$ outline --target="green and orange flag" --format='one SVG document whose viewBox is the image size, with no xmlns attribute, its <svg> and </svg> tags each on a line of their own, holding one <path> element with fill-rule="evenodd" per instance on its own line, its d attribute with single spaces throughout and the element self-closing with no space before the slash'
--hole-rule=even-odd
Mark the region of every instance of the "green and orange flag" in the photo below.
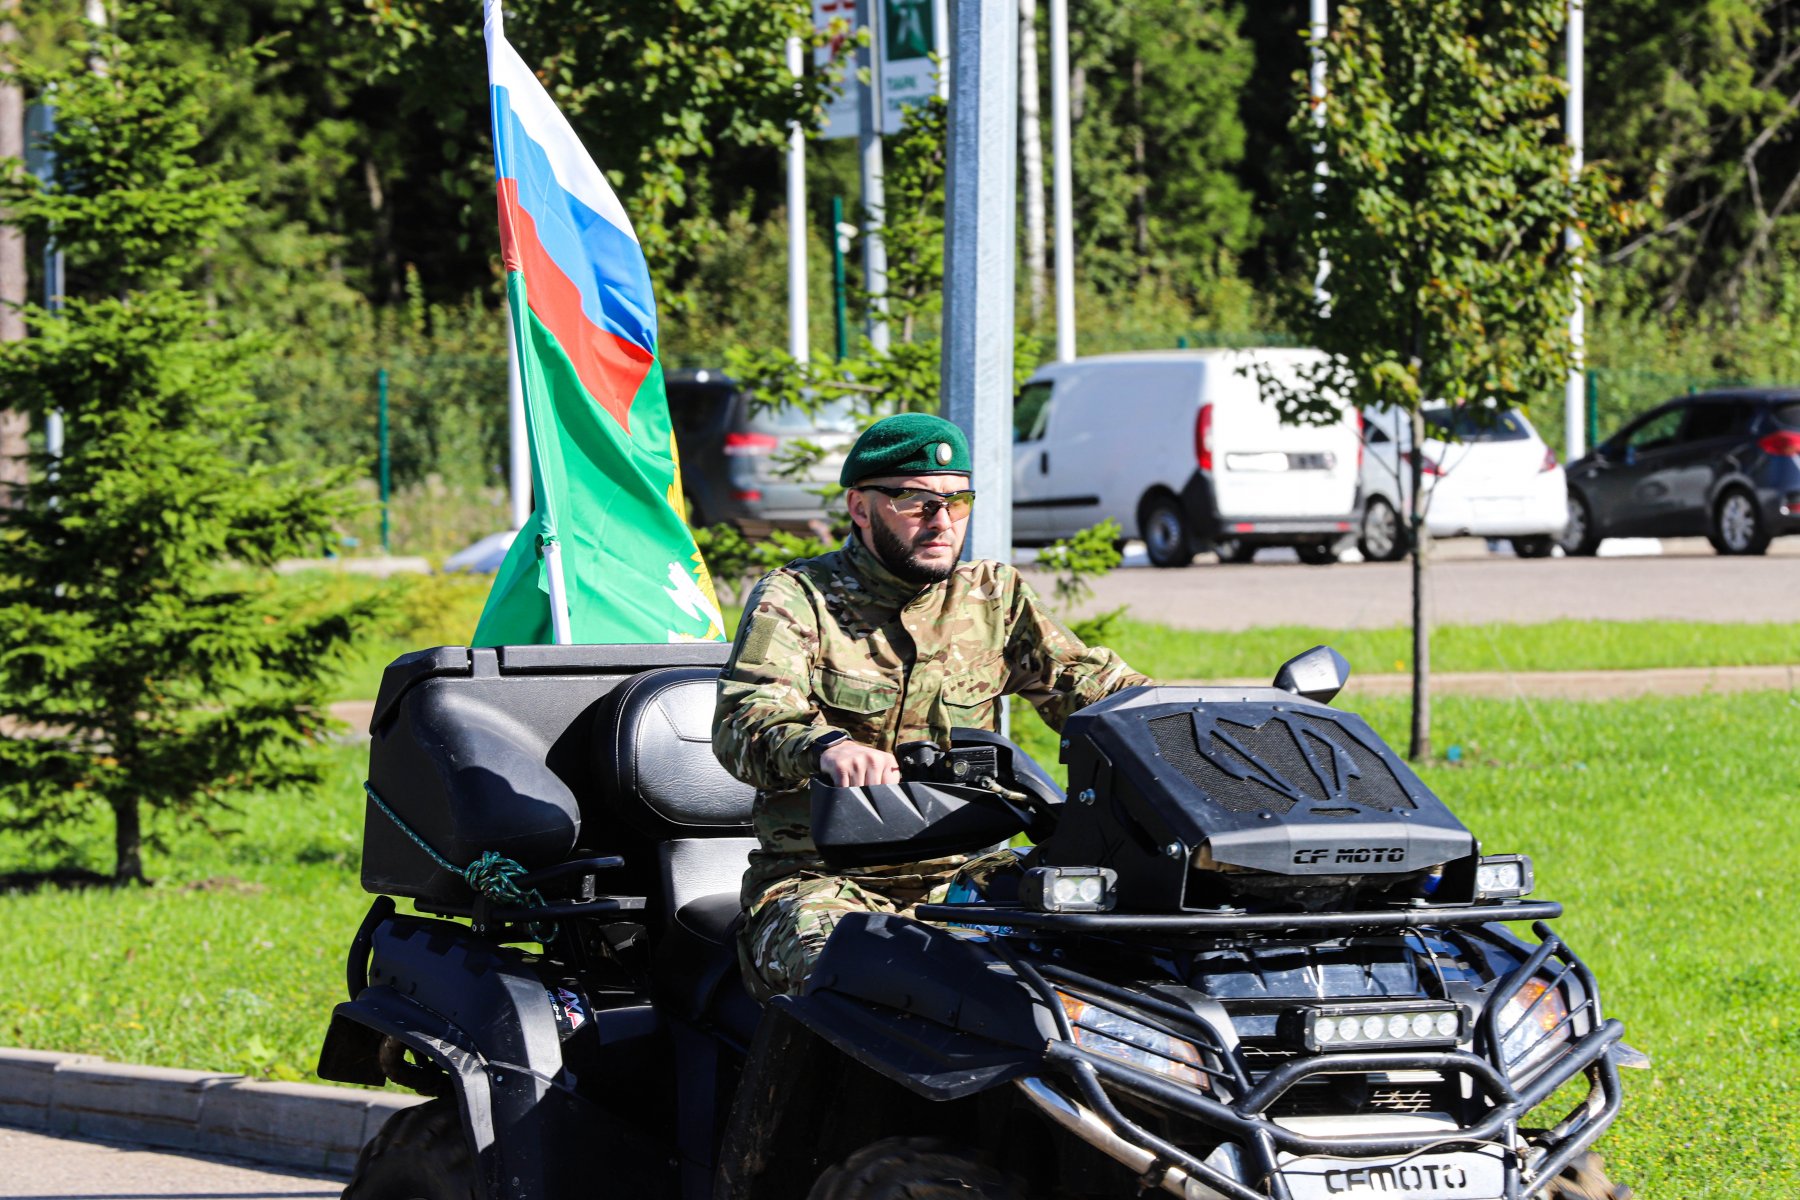
<svg viewBox="0 0 1800 1200">
<path fill-rule="evenodd" d="M 569 640 L 582 643 L 636 643 L 723 639 L 723 623 L 712 584 L 685 517 L 676 449 L 658 350 L 655 304 L 645 259 L 622 205 L 551 98 L 504 37 L 499 3 L 487 0 L 486 25 L 500 227 L 511 319 L 525 400 L 534 482 L 534 510 L 503 562 L 472 639 L 479 646 L 559 641 L 551 610 L 565 594 Z"/>
</svg>

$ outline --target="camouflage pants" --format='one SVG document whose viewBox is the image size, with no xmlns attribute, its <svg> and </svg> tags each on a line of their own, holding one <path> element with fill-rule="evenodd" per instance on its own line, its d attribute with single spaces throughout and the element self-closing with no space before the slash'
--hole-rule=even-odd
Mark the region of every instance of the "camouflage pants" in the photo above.
<svg viewBox="0 0 1800 1200">
<path fill-rule="evenodd" d="M 777 994 L 798 994 L 841 916 L 855 911 L 906 915 L 917 903 L 943 903 L 947 896 L 971 892 L 979 896 L 994 873 L 1017 867 L 1018 853 L 1003 848 L 933 874 L 833 876 L 807 872 L 777 880 L 748 908 L 738 941 L 738 959 L 747 989 L 760 1001 Z"/>
</svg>

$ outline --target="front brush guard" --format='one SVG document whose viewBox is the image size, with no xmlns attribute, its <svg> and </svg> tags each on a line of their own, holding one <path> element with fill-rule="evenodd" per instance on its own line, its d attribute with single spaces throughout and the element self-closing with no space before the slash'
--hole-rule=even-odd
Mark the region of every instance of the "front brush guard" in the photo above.
<svg viewBox="0 0 1800 1200">
<path fill-rule="evenodd" d="M 1265 1200 L 1288 1195 L 1279 1171 L 1278 1150 L 1303 1155 L 1392 1156 L 1481 1144 L 1519 1147 L 1518 1122 L 1580 1072 L 1588 1074 L 1590 1093 L 1565 1119 L 1506 1156 L 1504 1200 L 1519 1200 L 1535 1193 L 1604 1133 L 1620 1110 L 1623 1100 L 1616 1067 L 1608 1051 L 1622 1038 L 1623 1023 L 1601 1017 L 1597 989 L 1589 970 L 1542 921 L 1533 926 L 1542 943 L 1497 988 L 1487 1004 L 1477 1044 L 1490 1049 L 1492 1059 L 1464 1050 L 1320 1053 L 1292 1059 L 1272 1070 L 1229 1103 L 1079 1047 L 1053 988 L 1034 965 L 994 940 L 1000 955 L 1039 996 L 1055 1019 L 1061 1038 L 1047 1043 L 1044 1060 L 1111 1129 L 1115 1136 L 1151 1155 L 1154 1164 L 1179 1168 L 1196 1181 L 1234 1200 Z M 1321 1073 L 1433 1070 L 1470 1077 L 1493 1108 L 1479 1123 L 1458 1130 L 1376 1135 L 1308 1135 L 1286 1127 L 1267 1115 L 1268 1109 L 1300 1081 Z M 1582 990 L 1565 1023 L 1584 1013 L 1591 1014 L 1590 1032 L 1572 1040 L 1518 1085 L 1496 1064 L 1501 1037 L 1495 1014 L 1551 959 L 1559 961 L 1553 983 L 1573 977 Z M 1107 1086 L 1240 1137 L 1269 1186 L 1267 1191 L 1255 1191 L 1153 1133 L 1126 1115 L 1107 1092 Z M 1531 1167 L 1532 1185 L 1521 1184 L 1519 1157 Z M 1234 1062 L 1230 1075 L 1246 1078 Z"/>
</svg>

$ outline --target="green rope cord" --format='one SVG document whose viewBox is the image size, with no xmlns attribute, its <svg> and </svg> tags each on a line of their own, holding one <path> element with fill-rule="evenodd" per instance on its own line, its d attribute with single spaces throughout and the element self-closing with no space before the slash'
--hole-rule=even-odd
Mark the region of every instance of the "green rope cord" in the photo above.
<svg viewBox="0 0 1800 1200">
<path fill-rule="evenodd" d="M 536 889 L 524 890 L 519 887 L 517 880 L 528 872 L 520 863 L 493 851 L 485 851 L 466 867 L 459 867 L 443 856 L 422 837 L 383 800 L 368 780 L 363 785 L 366 795 L 385 816 L 440 868 L 461 878 L 477 893 L 497 903 L 514 906 L 543 905 L 546 901 Z M 530 928 L 540 942 L 548 942 L 556 937 L 557 927 L 554 923 L 534 924 Z"/>
</svg>

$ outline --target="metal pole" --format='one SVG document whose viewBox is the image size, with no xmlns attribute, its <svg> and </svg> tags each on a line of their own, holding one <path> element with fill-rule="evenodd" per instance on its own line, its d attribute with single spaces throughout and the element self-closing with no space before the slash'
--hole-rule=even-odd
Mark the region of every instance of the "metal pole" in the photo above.
<svg viewBox="0 0 1800 1200">
<path fill-rule="evenodd" d="M 533 506 L 533 489 L 529 437 L 517 348 L 513 327 L 509 320 L 507 371 L 509 448 L 509 480 L 511 507 L 511 529 L 522 530 L 529 519 Z"/>
<path fill-rule="evenodd" d="M 54 183 L 56 172 L 55 156 L 50 141 L 56 130 L 55 107 L 47 102 L 29 106 L 26 116 L 27 169 L 47 191 Z M 46 240 L 42 253 L 42 295 L 44 307 L 53 315 L 61 311 L 65 298 L 64 255 L 52 236 Z M 53 409 L 44 415 L 45 452 L 52 459 L 60 458 L 64 450 L 64 421 L 60 410 Z M 51 477 L 55 478 L 55 469 L 51 468 Z"/>
<path fill-rule="evenodd" d="M 939 59 L 937 81 L 937 93 L 940 99 L 948 100 L 950 92 L 948 28 L 949 27 L 948 0 L 933 0 L 934 28 L 934 47 Z"/>
<path fill-rule="evenodd" d="M 1598 380 L 1595 372 L 1590 369 L 1584 372 L 1586 379 L 1586 425 L 1589 445 L 1596 445 L 1600 442 L 1598 404 Z"/>
<path fill-rule="evenodd" d="M 1327 93 L 1324 48 L 1329 35 L 1329 0 L 1311 0 L 1309 92 L 1312 104 L 1312 124 L 1321 131 L 1325 126 Z M 1329 293 L 1325 286 L 1331 269 L 1328 255 L 1321 251 L 1315 274 L 1314 291 L 1314 305 L 1323 310 L 1329 305 Z M 1314 195 L 1322 196 L 1328 171 L 1323 141 L 1314 143 L 1315 169 Z"/>
<path fill-rule="evenodd" d="M 941 376 L 946 415 L 968 433 L 973 459 L 973 482 L 981 496 L 971 518 L 967 554 L 1010 562 L 1012 538 L 1011 487 L 1017 117 L 1017 6 L 964 0 L 953 8 L 950 66 L 952 78 L 947 140 L 945 291 Z"/>
<path fill-rule="evenodd" d="M 860 87 L 862 126 L 860 137 L 864 246 L 864 287 L 870 301 L 865 325 L 872 348 L 884 353 L 890 344 L 886 319 L 886 257 L 882 229 L 885 218 L 884 162 L 881 129 L 882 117 L 880 23 L 883 0 L 861 0 L 861 19 L 869 34 L 868 44 L 859 51 L 859 65 L 867 74 L 868 82 Z"/>
<path fill-rule="evenodd" d="M 550 539 L 543 545 L 543 559 L 546 569 L 549 588 L 549 599 L 554 645 L 572 645 L 572 630 L 566 597 L 567 593 L 564 574 L 560 557 L 560 543 Z"/>
<path fill-rule="evenodd" d="M 787 199 L 789 244 L 788 265 L 789 353 L 798 362 L 807 362 L 810 356 L 808 318 L 806 245 L 805 133 L 800 121 L 790 122 L 787 167 Z M 798 84 L 803 72 L 802 46 L 798 36 L 787 40 L 788 68 Z"/>
<path fill-rule="evenodd" d="M 842 197 L 833 197 L 831 241 L 833 252 L 833 286 L 835 329 L 835 357 L 840 362 L 848 353 L 846 258 L 848 236 L 845 230 Z"/>
<path fill-rule="evenodd" d="M 379 485 L 381 509 L 381 545 L 384 555 L 391 553 L 390 532 L 390 468 L 389 373 L 384 366 L 378 372 L 378 403 Z"/>
<path fill-rule="evenodd" d="M 1072 218 L 1072 185 L 1068 0 L 1049 0 L 1053 170 L 1052 174 L 1055 272 L 1056 360 L 1066 362 L 1076 358 Z"/>
<path fill-rule="evenodd" d="M 1577 256 L 1573 280 L 1574 294 L 1568 329 L 1571 347 L 1571 362 L 1565 390 L 1565 461 L 1573 461 L 1585 454 L 1584 373 L 1585 312 L 1582 291 L 1582 264 Z M 1583 54 L 1585 37 L 1583 0 L 1569 0 L 1566 39 L 1567 92 L 1565 114 L 1566 137 L 1570 150 L 1571 184 L 1579 178 L 1584 163 L 1584 133 Z M 1567 232 L 1565 244 L 1572 256 L 1580 253 L 1580 235 L 1572 223 Z"/>
</svg>

